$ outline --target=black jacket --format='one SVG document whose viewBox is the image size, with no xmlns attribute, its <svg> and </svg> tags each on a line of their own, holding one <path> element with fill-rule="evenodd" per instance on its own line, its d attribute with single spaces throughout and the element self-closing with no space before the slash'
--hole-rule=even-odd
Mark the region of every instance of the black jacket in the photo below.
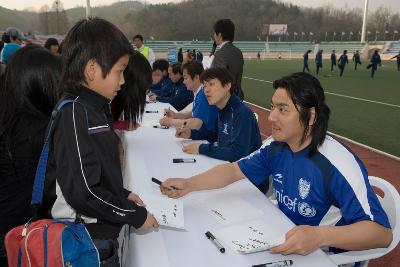
<svg viewBox="0 0 400 267">
<path fill-rule="evenodd" d="M 213 60 L 211 67 L 217 67 L 226 68 L 229 72 L 233 79 L 233 83 L 232 84 L 233 88 L 233 92 L 237 95 L 243 100 L 244 98 L 244 93 L 242 89 L 241 85 L 243 70 L 244 61 L 243 59 L 243 55 L 240 49 L 235 46 L 230 42 L 226 42 L 215 54 L 215 58 Z"/>
<path fill-rule="evenodd" d="M 147 217 L 147 210 L 127 199 L 130 192 L 124 188 L 118 149 L 119 139 L 112 127 L 112 116 L 110 112 L 109 100 L 93 91 L 82 86 L 74 92 L 65 93 L 62 99 L 74 99 L 80 103 L 68 104 L 58 113 L 54 128 L 52 141 L 50 145 L 49 160 L 46 176 L 46 187 L 51 197 L 56 191 L 56 180 L 58 185 L 57 198 L 52 210 L 53 217 L 74 219 L 76 211 L 81 214 L 92 237 L 105 239 L 117 237 L 122 225 L 128 224 L 138 228 L 144 223 Z"/>
</svg>

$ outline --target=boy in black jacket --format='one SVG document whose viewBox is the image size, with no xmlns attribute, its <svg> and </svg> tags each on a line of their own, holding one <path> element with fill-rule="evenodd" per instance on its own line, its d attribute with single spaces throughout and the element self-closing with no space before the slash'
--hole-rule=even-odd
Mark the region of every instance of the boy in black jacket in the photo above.
<svg viewBox="0 0 400 267">
<path fill-rule="evenodd" d="M 118 146 L 119 139 L 113 130 L 112 117 L 109 104 L 124 82 L 123 72 L 129 61 L 130 44 L 124 35 L 112 24 L 102 19 L 95 18 L 80 21 L 69 31 L 63 43 L 62 59 L 63 69 L 61 84 L 62 97 L 60 101 L 68 99 L 74 102 L 65 106 L 57 115 L 52 141 L 50 145 L 49 160 L 46 176 L 46 183 L 51 189 L 50 194 L 55 192 L 57 196 L 52 211 L 52 217 L 73 220 L 79 212 L 98 250 L 102 266 L 119 266 L 117 249 L 118 245 L 116 240 L 123 224 L 129 224 L 140 230 L 146 230 L 159 226 L 153 216 L 144 208 L 144 204 L 138 196 L 123 188 L 122 172 L 120 166 Z"/>
</svg>

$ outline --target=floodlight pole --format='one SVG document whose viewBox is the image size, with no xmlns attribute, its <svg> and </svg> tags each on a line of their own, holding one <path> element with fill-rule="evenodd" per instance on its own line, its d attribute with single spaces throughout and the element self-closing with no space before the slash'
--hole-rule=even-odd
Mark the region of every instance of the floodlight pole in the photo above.
<svg viewBox="0 0 400 267">
<path fill-rule="evenodd" d="M 370 0 L 365 0 L 364 8 L 363 21 L 362 27 L 361 42 L 365 42 L 366 33 L 367 27 L 367 21 L 368 5 L 368 1 Z"/>
<path fill-rule="evenodd" d="M 90 0 L 85 1 L 87 2 L 86 11 L 86 19 L 88 19 L 91 15 L 91 11 Z"/>
</svg>

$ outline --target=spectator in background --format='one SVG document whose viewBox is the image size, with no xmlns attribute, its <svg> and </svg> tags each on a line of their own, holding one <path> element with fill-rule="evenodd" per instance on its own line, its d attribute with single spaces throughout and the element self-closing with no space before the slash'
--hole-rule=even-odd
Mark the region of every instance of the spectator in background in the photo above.
<svg viewBox="0 0 400 267">
<path fill-rule="evenodd" d="M 322 68 L 322 54 L 323 50 L 319 50 L 316 55 L 315 61 L 316 63 L 316 75 L 320 74 L 319 73 L 319 69 Z"/>
<path fill-rule="evenodd" d="M 183 55 L 182 48 L 179 48 L 178 55 L 178 62 L 181 63 L 183 62 Z"/>
<path fill-rule="evenodd" d="M 140 53 L 133 50 L 131 53 L 129 61 L 124 73 L 125 82 L 121 87 L 121 89 L 113 100 L 111 104 L 114 121 L 114 127 L 123 130 L 132 130 L 136 129 L 143 114 L 145 105 L 147 88 L 152 83 L 152 70 L 150 65 L 146 58 Z"/>
<path fill-rule="evenodd" d="M 0 79 L 0 266 L 7 266 L 7 260 L 3 243 L 6 233 L 14 227 L 24 224 L 33 216 L 30 204 L 37 163 L 42 149 L 47 126 L 54 107 L 58 99 L 58 88 L 61 72 L 61 63 L 59 59 L 42 47 L 35 45 L 29 45 L 15 52 L 8 64 L 4 75 L 4 79 Z"/>
<path fill-rule="evenodd" d="M 212 62 L 211 68 L 215 67 L 219 67 L 226 68 L 229 72 L 233 80 L 232 85 L 233 93 L 243 100 L 244 98 L 244 93 L 241 86 L 242 77 L 244 64 L 243 55 L 240 49 L 233 45 L 235 30 L 235 26 L 233 22 L 229 19 L 219 19 L 214 25 L 214 39 L 219 49 L 215 52 L 215 57 Z"/>
<path fill-rule="evenodd" d="M 353 54 L 352 62 L 353 60 L 354 64 L 354 70 L 357 70 L 357 66 L 358 64 L 360 65 L 362 64 L 360 58 L 360 54 L 358 50 Z"/>
<path fill-rule="evenodd" d="M 182 110 L 189 104 L 193 101 L 194 96 L 192 91 L 188 90 L 183 82 L 184 81 L 183 76 L 182 69 L 181 71 L 182 64 L 178 62 L 171 64 L 168 69 L 169 78 L 172 82 L 175 89 L 175 95 L 168 97 L 162 96 L 158 96 L 155 94 L 149 95 L 149 99 L 152 101 L 157 101 L 170 104 L 178 111 Z"/>
<path fill-rule="evenodd" d="M 335 50 L 332 50 L 331 57 L 330 56 L 331 64 L 331 70 L 332 72 L 335 65 L 336 67 L 337 62 L 337 58 L 335 52 Z"/>
<path fill-rule="evenodd" d="M 340 57 L 338 61 L 338 67 L 340 71 L 340 77 L 344 76 L 343 75 L 346 64 L 348 64 L 348 61 L 347 50 L 344 50 L 342 55 Z"/>
<path fill-rule="evenodd" d="M 13 27 L 8 27 L 10 28 L 7 28 L 3 35 L 3 39 L 4 45 L 0 55 L 0 61 L 6 64 L 14 52 L 21 48 L 21 45 L 25 37 L 22 31 L 17 28 Z"/>
<path fill-rule="evenodd" d="M 145 56 L 145 57 L 149 62 L 151 66 L 152 66 L 156 59 L 155 53 L 153 51 L 150 47 L 143 45 L 143 36 L 139 34 L 138 34 L 133 37 L 134 47 L 135 50 L 138 51 Z"/>
<path fill-rule="evenodd" d="M 311 50 L 307 50 L 303 56 L 303 71 L 304 73 L 306 69 L 309 73 L 310 71 L 308 65 L 309 53 L 311 53 Z"/>
<path fill-rule="evenodd" d="M 189 62 L 193 60 L 193 56 L 191 51 L 188 49 L 187 48 L 186 54 L 186 58 L 187 62 Z"/>
<path fill-rule="evenodd" d="M 59 50 L 59 43 L 57 39 L 55 38 L 48 38 L 43 46 L 47 49 L 52 53 L 55 55 L 60 55 Z"/>
</svg>

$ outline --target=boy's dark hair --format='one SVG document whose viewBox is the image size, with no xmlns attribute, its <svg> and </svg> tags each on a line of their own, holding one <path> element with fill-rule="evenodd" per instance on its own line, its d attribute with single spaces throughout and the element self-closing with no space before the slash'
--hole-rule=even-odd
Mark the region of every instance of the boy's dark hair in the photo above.
<svg viewBox="0 0 400 267">
<path fill-rule="evenodd" d="M 39 116 L 50 116 L 59 96 L 58 89 L 61 73 L 61 60 L 44 48 L 37 45 L 28 45 L 15 52 L 9 61 L 4 74 L 2 75 L 0 85 L 0 136 L 11 129 L 16 122 L 22 111 Z"/>
<path fill-rule="evenodd" d="M 142 43 L 143 41 L 143 36 L 140 34 L 136 34 L 138 35 L 133 36 L 133 40 L 138 39 L 140 39 Z"/>
<path fill-rule="evenodd" d="M 320 83 L 316 78 L 309 74 L 301 72 L 298 72 L 274 81 L 273 86 L 274 89 L 282 88 L 285 89 L 290 98 L 299 112 L 301 124 L 305 127 L 301 141 L 302 144 L 304 142 L 310 129 L 309 122 L 311 114 L 310 109 L 314 107 L 315 109 L 315 115 L 314 124 L 312 127 L 311 132 L 312 140 L 310 146 L 309 156 L 314 155 L 317 151 L 318 147 L 323 143 L 327 133 L 330 110 L 325 101 L 324 91 Z"/>
<path fill-rule="evenodd" d="M 57 39 L 55 38 L 48 38 L 45 43 L 44 46 L 47 49 L 51 49 L 49 48 L 53 45 L 55 45 L 59 46 L 59 43 Z"/>
<path fill-rule="evenodd" d="M 182 64 L 179 62 L 174 62 L 176 63 L 172 63 L 170 66 L 172 70 L 173 74 L 178 74 L 178 72 L 181 76 L 183 74 L 182 71 Z"/>
<path fill-rule="evenodd" d="M 168 71 L 169 64 L 167 60 L 163 59 L 159 59 L 157 60 L 153 63 L 153 67 L 152 68 L 153 72 L 157 70 L 169 72 Z"/>
<path fill-rule="evenodd" d="M 218 79 L 222 85 L 223 86 L 230 83 L 231 85 L 230 89 L 230 93 L 233 94 L 233 87 L 232 85 L 233 81 L 232 77 L 229 72 L 226 68 L 211 68 L 206 70 L 201 74 L 200 79 L 201 83 L 207 82 L 213 79 Z"/>
<path fill-rule="evenodd" d="M 218 35 L 220 32 L 223 40 L 234 42 L 233 41 L 234 39 L 235 27 L 234 23 L 229 19 L 221 19 L 214 23 L 214 32 Z"/>
<path fill-rule="evenodd" d="M 103 19 L 97 18 L 90 18 L 78 21 L 67 34 L 63 42 L 62 53 L 62 60 L 63 66 L 61 86 L 61 90 L 64 91 L 67 89 L 72 90 L 76 89 L 81 83 L 85 81 L 85 67 L 88 62 L 93 59 L 100 65 L 104 79 L 108 75 L 114 65 L 121 57 L 130 53 L 132 49 L 128 40 L 122 32 L 113 24 Z"/>
<path fill-rule="evenodd" d="M 144 111 L 146 94 L 146 90 L 152 81 L 151 71 L 152 73 L 151 67 L 147 59 L 140 53 L 133 50 L 131 53 L 129 62 L 124 72 L 125 83 L 121 86 L 121 90 L 117 94 L 112 103 L 114 120 L 118 120 L 123 110 L 124 114 L 124 120 L 132 123 L 136 127 L 141 118 Z"/>
<path fill-rule="evenodd" d="M 192 61 L 185 63 L 182 67 L 182 74 L 185 69 L 191 78 L 192 79 L 194 79 L 196 75 L 199 75 L 199 78 L 202 73 L 203 73 L 204 69 L 202 63 L 201 63 L 197 61 Z"/>
</svg>

